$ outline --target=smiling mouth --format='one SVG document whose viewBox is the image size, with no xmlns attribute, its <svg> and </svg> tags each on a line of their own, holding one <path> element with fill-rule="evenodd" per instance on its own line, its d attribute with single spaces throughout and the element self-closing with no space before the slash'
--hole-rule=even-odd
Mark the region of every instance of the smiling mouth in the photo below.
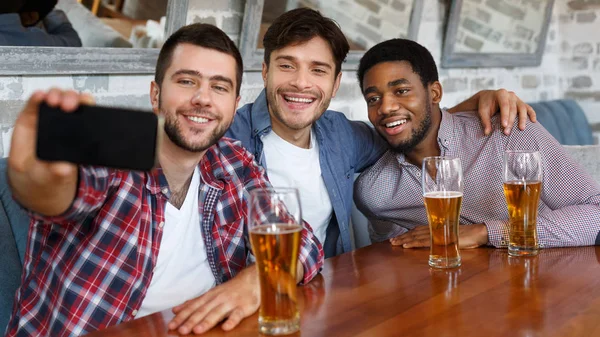
<svg viewBox="0 0 600 337">
<path fill-rule="evenodd" d="M 313 98 L 305 98 L 282 95 L 285 101 L 292 103 L 300 103 L 309 104 L 314 102 L 316 100 Z"/>
<path fill-rule="evenodd" d="M 387 123 L 385 125 L 386 128 L 393 128 L 398 126 L 403 125 L 407 123 L 407 119 L 402 119 L 393 122 Z"/>
<path fill-rule="evenodd" d="M 203 123 L 208 123 L 210 120 L 206 118 L 195 116 L 186 116 L 184 117 L 191 121 L 196 123 L 205 124 Z"/>
</svg>

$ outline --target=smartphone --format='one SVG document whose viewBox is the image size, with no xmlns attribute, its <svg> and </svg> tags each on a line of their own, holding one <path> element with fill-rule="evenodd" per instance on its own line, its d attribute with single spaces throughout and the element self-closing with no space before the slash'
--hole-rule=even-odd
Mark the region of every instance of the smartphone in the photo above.
<svg viewBox="0 0 600 337">
<path fill-rule="evenodd" d="M 50 161 L 66 161 L 78 164 L 101 166 L 122 169 L 145 171 L 151 170 L 156 164 L 159 124 L 159 120 L 155 113 L 128 109 L 83 105 L 73 112 L 67 113 L 58 108 L 48 106 L 46 103 L 41 103 L 39 113 L 37 147 L 36 151 L 39 159 Z"/>
</svg>

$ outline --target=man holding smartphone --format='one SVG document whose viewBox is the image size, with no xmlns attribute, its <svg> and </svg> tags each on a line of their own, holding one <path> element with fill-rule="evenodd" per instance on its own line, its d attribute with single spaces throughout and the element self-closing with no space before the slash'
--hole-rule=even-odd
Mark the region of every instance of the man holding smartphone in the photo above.
<svg viewBox="0 0 600 337">
<path fill-rule="evenodd" d="M 211 25 L 195 24 L 183 28 L 172 35 L 161 49 L 151 90 L 153 111 L 164 118 L 164 136 L 159 138 L 158 168 L 145 172 L 86 166 L 63 162 L 43 162 L 36 157 L 37 124 L 41 102 L 71 113 L 81 104 L 92 104 L 93 100 L 89 95 L 55 89 L 33 94 L 16 121 L 8 161 L 8 180 L 16 200 L 28 209 L 32 218 L 22 280 L 7 330 L 7 336 L 35 335 L 68 336 L 80 335 L 173 307 L 175 316 L 168 326 L 182 334 L 205 332 L 224 320 L 222 329 L 231 330 L 244 318 L 254 313 L 259 307 L 259 288 L 255 266 L 248 266 L 250 247 L 245 229 L 248 190 L 271 186 L 250 153 L 236 143 L 222 137 L 232 122 L 239 97 L 242 73 L 242 59 L 234 43 L 219 29 Z M 299 281 L 308 282 L 317 274 L 323 264 L 323 250 L 309 228 L 303 229 L 299 259 Z"/>
<path fill-rule="evenodd" d="M 335 96 L 341 81 L 341 67 L 349 51 L 349 44 L 339 26 L 332 20 L 309 8 L 299 8 L 285 13 L 276 19 L 266 32 L 263 41 L 265 53 L 262 71 L 265 88 L 253 104 L 248 104 L 238 110 L 236 117 L 226 136 L 241 140 L 244 147 L 253 153 L 258 163 L 266 169 L 269 179 L 274 186 L 297 187 L 300 191 L 302 214 L 324 246 L 325 256 L 329 257 L 352 250 L 352 236 L 350 226 L 350 217 L 352 206 L 354 176 L 375 163 L 389 147 L 373 128 L 362 122 L 349 120 L 341 113 L 327 109 L 331 100 Z M 479 92 L 468 100 L 452 108 L 449 112 L 478 110 L 487 135 L 491 132 L 490 116 L 496 114 L 499 107 L 505 133 L 509 133 L 518 110 L 519 126 L 524 129 L 529 111 L 534 121 L 535 115 L 530 107 L 505 90 Z"/>
</svg>

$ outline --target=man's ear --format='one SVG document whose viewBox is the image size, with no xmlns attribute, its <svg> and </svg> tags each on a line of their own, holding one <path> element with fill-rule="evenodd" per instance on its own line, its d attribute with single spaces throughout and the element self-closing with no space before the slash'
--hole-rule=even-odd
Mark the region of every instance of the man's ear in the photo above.
<svg viewBox="0 0 600 337">
<path fill-rule="evenodd" d="M 159 85 L 154 81 L 151 82 L 150 95 L 151 103 L 153 111 L 157 114 L 159 113 L 160 91 Z"/>
<path fill-rule="evenodd" d="M 429 91 L 430 97 L 432 101 L 432 104 L 438 104 L 441 102 L 443 94 L 443 90 L 440 82 L 438 81 L 434 81 L 429 87 Z"/>
<path fill-rule="evenodd" d="M 238 107 L 239 109 L 239 104 L 241 97 L 241 95 L 238 95 L 236 99 L 235 109 L 237 112 Z"/>
<path fill-rule="evenodd" d="M 263 61 L 262 66 L 262 77 L 264 85 L 265 88 L 267 85 L 268 66 L 264 61 Z"/>
<path fill-rule="evenodd" d="M 342 71 L 340 71 L 338 75 L 337 75 L 335 80 L 332 94 L 332 98 L 335 97 L 338 90 L 340 86 L 342 75 Z"/>
</svg>

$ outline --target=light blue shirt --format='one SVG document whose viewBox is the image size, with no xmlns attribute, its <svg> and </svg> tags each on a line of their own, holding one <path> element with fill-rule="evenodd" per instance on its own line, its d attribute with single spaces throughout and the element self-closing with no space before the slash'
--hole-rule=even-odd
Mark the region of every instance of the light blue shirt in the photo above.
<svg viewBox="0 0 600 337">
<path fill-rule="evenodd" d="M 375 163 L 388 148 L 387 143 L 376 132 L 373 128 L 363 122 L 348 120 L 344 114 L 328 109 L 312 126 L 319 146 L 319 157 L 322 176 L 333 207 L 333 215 L 327 230 L 327 238 L 323 244 L 326 258 L 332 256 L 352 250 L 351 235 L 349 226 L 353 200 L 353 185 L 355 173 L 360 173 L 366 168 Z M 254 103 L 248 104 L 238 109 L 234 121 L 225 136 L 240 140 L 244 146 L 254 155 L 260 165 L 266 168 L 268 164 L 265 160 L 261 136 L 272 131 L 265 90 L 263 90 Z"/>
</svg>

